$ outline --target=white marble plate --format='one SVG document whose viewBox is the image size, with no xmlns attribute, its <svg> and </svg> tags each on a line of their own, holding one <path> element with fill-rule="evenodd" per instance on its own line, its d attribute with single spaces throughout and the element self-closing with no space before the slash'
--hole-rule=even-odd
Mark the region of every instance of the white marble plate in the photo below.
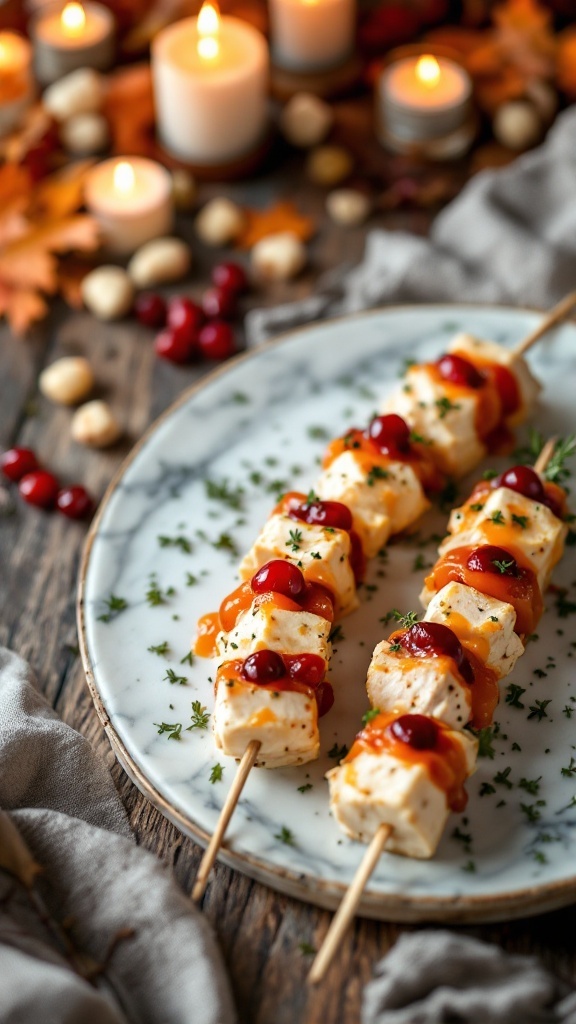
<svg viewBox="0 0 576 1024">
<path fill-rule="evenodd" d="M 236 555 L 226 547 L 231 542 L 243 553 L 251 544 L 279 492 L 291 486 L 305 491 L 313 485 L 326 439 L 368 419 L 383 394 L 395 385 L 405 358 L 437 358 L 455 331 L 466 330 L 513 345 L 537 323 L 537 313 L 500 308 L 451 306 L 392 308 L 309 327 L 223 368 L 185 394 L 146 434 L 112 483 L 89 535 L 81 577 L 79 611 L 83 659 L 95 703 L 117 756 L 143 793 L 185 832 L 203 843 L 213 828 L 235 770 L 234 762 L 216 754 L 209 728 L 188 730 L 193 700 L 212 711 L 212 663 L 183 664 L 199 615 L 214 608 L 236 584 Z M 382 919 L 471 921 L 518 916 L 568 903 L 576 897 L 576 645 L 572 617 L 560 617 L 551 593 L 536 642 L 530 643 L 511 680 L 525 689 L 518 706 L 501 703 L 492 758 L 484 757 L 468 787 L 470 798 L 466 814 L 452 817 L 435 858 L 426 863 L 383 854 L 361 907 L 364 914 Z M 379 620 L 390 608 L 416 609 L 422 574 L 419 565 L 433 561 L 435 545 L 425 540 L 445 527 L 446 515 L 435 511 L 422 520 L 418 539 L 391 546 L 387 560 L 371 565 L 359 611 L 344 620 L 331 671 L 337 703 L 322 721 L 322 753 L 318 762 L 298 769 L 252 772 L 220 856 L 226 863 L 292 896 L 330 907 L 338 902 L 363 853 L 363 846 L 345 839 L 329 815 L 324 771 L 336 762 L 327 752 L 352 740 L 366 706 L 364 679 L 373 647 L 385 634 Z M 534 350 L 529 359 L 545 388 L 534 422 L 546 435 L 574 430 L 576 326 L 568 324 Z M 570 547 L 555 581 L 569 588 L 568 600 L 576 600 L 574 558 Z M 101 617 L 111 594 L 124 599 L 128 606 L 106 622 Z M 159 732 L 154 722 L 183 725 L 179 740 Z M 146 596 L 152 582 L 160 589 L 164 602 L 151 607 Z M 529 717 L 536 700 L 547 701 L 545 718 Z M 222 781 L 210 782 L 211 768 L 219 762 L 224 768 Z M 169 671 L 185 678 L 185 684 L 169 683 Z M 166 657 L 148 650 L 167 643 Z"/>
</svg>

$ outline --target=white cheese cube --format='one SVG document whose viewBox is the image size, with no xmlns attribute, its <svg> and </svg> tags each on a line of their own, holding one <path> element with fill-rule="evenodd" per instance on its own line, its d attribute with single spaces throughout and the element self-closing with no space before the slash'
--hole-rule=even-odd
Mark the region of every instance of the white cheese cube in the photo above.
<svg viewBox="0 0 576 1024">
<path fill-rule="evenodd" d="M 234 678 L 229 679 L 219 678 L 216 684 L 216 697 L 213 718 L 214 735 L 216 747 L 229 757 L 241 758 L 250 740 L 259 740 L 261 745 L 256 764 L 260 766 L 270 768 L 300 765 L 317 758 L 319 751 L 319 740 L 317 706 L 315 699 L 297 691 L 281 690 L 275 691 Z"/>
<path fill-rule="evenodd" d="M 526 361 L 523 356 L 515 354 L 513 350 L 507 348 L 493 341 L 480 339 L 464 333 L 456 336 L 448 348 L 450 352 L 461 354 L 464 358 L 468 357 L 477 366 L 488 363 L 498 364 L 507 368 L 513 373 L 517 383 L 521 402 L 517 411 L 508 417 L 506 421 L 510 426 L 514 426 L 524 421 L 536 403 L 541 387 L 532 374 Z"/>
<path fill-rule="evenodd" d="M 421 859 L 433 856 L 450 813 L 445 792 L 433 783 L 424 764 L 404 762 L 387 753 L 362 751 L 356 758 L 327 772 L 330 791 L 330 805 L 333 815 L 347 835 L 363 842 L 369 842 L 381 824 L 391 824 L 393 831 L 386 845 L 387 851 Z M 466 733 L 454 733 L 465 754 L 469 774 L 473 772 L 478 743 Z"/>
<path fill-rule="evenodd" d="M 285 515 L 276 513 L 269 518 L 249 553 L 244 558 L 239 569 L 242 580 L 250 579 L 259 568 L 271 559 L 286 559 L 294 563 L 302 570 L 308 581 L 322 584 L 332 593 L 335 599 L 337 616 L 342 616 L 354 610 L 358 605 L 354 576 L 350 563 L 350 537 L 346 531 L 308 524 Z"/>
<path fill-rule="evenodd" d="M 415 657 L 404 651 L 390 653 L 390 643 L 385 640 L 378 644 L 374 651 L 367 675 L 367 691 L 371 705 L 383 712 L 412 713 L 424 714 L 439 719 L 454 729 L 462 729 L 471 718 L 471 698 L 470 687 L 465 684 L 457 671 L 452 659 L 448 657 Z"/>
<path fill-rule="evenodd" d="M 289 655 L 296 655 L 308 653 L 322 657 L 327 666 L 330 656 L 331 646 L 328 639 L 332 624 L 322 617 L 306 611 L 298 611 L 279 608 L 271 602 L 261 602 L 257 597 L 251 607 L 240 616 L 234 628 L 228 632 L 221 631 L 218 635 L 216 641 L 219 656 L 223 660 L 244 659 L 256 651 L 266 649 Z"/>
<path fill-rule="evenodd" d="M 347 505 L 353 516 L 354 528 L 360 536 L 365 554 L 370 558 L 375 556 L 386 543 L 390 535 L 401 531 L 416 521 L 429 505 L 418 478 L 409 464 L 392 460 L 382 467 L 375 460 L 376 472 L 371 472 L 372 468 L 368 454 L 350 450 L 340 454 L 321 475 L 315 489 L 321 499 L 338 501 Z"/>
<path fill-rule="evenodd" d="M 452 477 L 462 477 L 482 460 L 487 452 L 486 446 L 479 439 L 476 428 L 478 397 L 472 390 L 468 392 L 459 391 L 457 399 L 450 398 L 454 393 L 453 387 L 439 379 L 425 365 L 411 367 L 406 374 L 403 385 L 384 401 L 382 412 L 397 413 L 407 421 L 412 429 L 431 442 L 431 449 L 441 469 Z M 447 398 L 450 404 L 445 405 Z"/>
<path fill-rule="evenodd" d="M 472 587 L 456 582 L 450 582 L 435 594 L 428 606 L 425 619 L 448 626 L 458 637 L 463 646 L 474 654 L 501 679 L 511 672 L 517 660 L 524 653 L 524 646 L 514 630 L 516 622 L 516 612 L 510 604 L 483 594 Z"/>
</svg>

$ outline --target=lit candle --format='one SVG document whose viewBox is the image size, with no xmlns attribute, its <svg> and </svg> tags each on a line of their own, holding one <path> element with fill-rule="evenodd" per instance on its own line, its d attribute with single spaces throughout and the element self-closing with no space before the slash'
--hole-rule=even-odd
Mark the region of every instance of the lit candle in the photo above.
<svg viewBox="0 0 576 1024">
<path fill-rule="evenodd" d="M 172 184 L 170 176 L 166 169 L 154 161 L 138 157 L 111 159 L 99 164 L 90 171 L 86 181 L 85 194 L 86 206 L 99 223 L 103 242 L 108 250 L 119 255 L 129 255 L 146 242 L 171 232 L 173 224 Z"/>
<path fill-rule="evenodd" d="M 460 65 L 447 58 L 424 54 L 407 57 L 393 62 L 384 71 L 377 85 L 378 128 L 384 142 L 393 148 L 401 150 L 419 144 L 438 145 L 438 155 L 457 155 L 470 141 L 471 94 L 472 88 L 470 77 Z M 446 153 L 442 153 L 442 140 L 445 140 Z"/>
<path fill-rule="evenodd" d="M 34 84 L 31 69 L 32 50 L 27 40 L 13 32 L 3 31 L 0 35 L 0 135 L 6 134 L 17 128 L 34 95 Z"/>
<path fill-rule="evenodd" d="M 296 72 L 311 72 L 327 70 L 341 65 L 353 53 L 355 33 L 355 0 L 270 0 L 271 35 L 273 59 L 277 66 Z"/>
<path fill-rule="evenodd" d="M 81 3 L 72 0 L 63 6 L 42 8 L 32 26 L 31 32 L 34 43 L 34 52 L 37 77 L 44 84 L 48 84 L 79 67 L 88 67 L 103 71 L 111 67 L 114 56 L 114 18 L 109 9 L 97 3 L 91 2 Z"/>
<path fill-rule="evenodd" d="M 162 143 L 176 157 L 199 166 L 216 166 L 228 164 L 250 153 L 265 136 L 267 121 L 268 54 L 264 37 L 252 26 L 234 17 L 220 15 L 212 3 L 204 3 L 198 18 L 185 19 L 163 30 L 152 43 L 152 65 L 158 132 Z"/>
</svg>

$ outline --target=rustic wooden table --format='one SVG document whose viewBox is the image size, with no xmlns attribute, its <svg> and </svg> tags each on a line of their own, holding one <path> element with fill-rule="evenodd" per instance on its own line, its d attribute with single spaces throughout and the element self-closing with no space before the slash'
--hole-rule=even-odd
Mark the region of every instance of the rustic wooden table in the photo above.
<svg viewBox="0 0 576 1024">
<path fill-rule="evenodd" d="M 209 367 L 180 368 L 157 360 L 152 353 L 152 334 L 131 320 L 103 326 L 86 314 L 55 307 L 48 320 L 26 340 L 14 340 L 5 324 L 0 329 L 0 449 L 16 444 L 33 447 L 42 461 L 68 481 L 83 482 L 95 495 L 101 495 L 113 472 L 145 427 L 187 386 L 208 371 Z M 76 646 L 75 601 L 77 570 L 86 527 L 22 504 L 6 490 L 0 490 L 0 642 L 29 659 L 51 704 L 67 722 L 87 736 L 109 765 L 139 843 L 170 863 L 183 890 L 189 892 L 202 851 L 162 817 L 135 788 L 113 756 L 89 696 Z M 332 915 L 283 896 L 219 864 L 202 906 L 216 930 L 229 971 L 241 1021 L 250 1024 L 351 1024 L 359 1020 L 362 987 L 370 978 L 374 963 L 389 949 L 406 926 L 357 920 L 327 978 L 319 990 L 309 990 L 304 982 L 311 958 L 300 951 L 299 944 L 320 945 Z M 361 256 L 366 229 L 342 230 L 329 223 L 324 214 L 324 191 L 302 183 L 301 158 L 294 155 L 254 181 L 228 187 L 204 186 L 201 199 L 224 192 L 252 205 L 263 206 L 277 197 L 293 198 L 302 210 L 316 217 L 322 227 L 311 247 L 311 272 L 295 283 L 249 296 L 251 305 L 271 304 L 308 294 L 321 271 Z M 44 400 L 37 390 L 38 373 L 57 357 L 84 353 L 95 367 L 99 394 L 109 400 L 127 427 L 124 441 L 107 452 L 92 452 L 71 443 L 68 429 L 71 413 Z M 539 954 L 547 965 L 576 981 L 576 930 L 573 908 L 527 920 L 466 929 L 509 950 Z M 360 155 L 364 170 L 377 181 L 387 173 L 387 157 L 369 141 L 368 110 L 344 103 L 338 110 L 342 133 Z M 429 213 L 403 211 L 377 216 L 373 222 L 424 233 L 429 220 Z M 223 254 L 204 251 L 196 243 L 197 271 L 187 291 L 200 294 L 211 267 Z M 191 219 L 182 219 L 182 233 L 192 239 Z"/>
</svg>

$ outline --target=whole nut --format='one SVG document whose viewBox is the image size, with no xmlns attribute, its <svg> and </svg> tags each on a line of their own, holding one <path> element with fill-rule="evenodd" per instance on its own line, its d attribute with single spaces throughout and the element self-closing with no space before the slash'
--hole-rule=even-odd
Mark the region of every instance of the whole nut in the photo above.
<svg viewBox="0 0 576 1024">
<path fill-rule="evenodd" d="M 79 68 L 59 80 L 48 87 L 42 95 L 42 106 L 58 121 L 65 121 L 79 114 L 98 112 L 102 105 L 104 94 L 104 78 L 96 71 L 89 68 Z"/>
<path fill-rule="evenodd" d="M 341 188 L 333 191 L 327 196 L 326 203 L 327 211 L 332 220 L 343 226 L 358 226 L 365 222 L 371 211 L 371 202 L 367 195 L 354 189 Z"/>
<path fill-rule="evenodd" d="M 172 173 L 172 193 L 174 202 L 176 209 L 185 212 L 191 210 L 196 202 L 197 194 L 197 184 L 193 176 L 186 169 L 175 169 Z"/>
<path fill-rule="evenodd" d="M 86 398 L 94 387 L 94 376 L 89 361 L 82 356 L 61 358 L 49 366 L 39 376 L 39 390 L 51 401 L 65 405 L 74 405 Z"/>
<path fill-rule="evenodd" d="M 192 260 L 191 250 L 187 243 L 175 237 L 164 237 L 150 241 L 137 250 L 131 259 L 127 268 L 130 279 L 137 288 L 143 288 L 169 282 L 181 280 L 189 271 Z"/>
<path fill-rule="evenodd" d="M 114 443 L 121 435 L 122 431 L 121 427 L 108 404 L 99 400 L 94 400 L 83 405 L 74 413 L 71 423 L 71 436 L 77 443 L 96 448 L 106 447 Z"/>
<path fill-rule="evenodd" d="M 271 281 L 284 281 L 295 277 L 305 266 L 307 259 L 306 248 L 298 237 L 291 232 L 282 232 L 262 238 L 253 248 L 251 254 L 251 260 L 254 271 L 261 279 Z"/>
<path fill-rule="evenodd" d="M 338 146 L 321 146 L 311 152 L 307 160 L 306 171 L 309 178 L 315 184 L 331 187 L 336 185 L 344 180 L 351 174 L 354 164 L 353 156 L 346 150 Z"/>
<path fill-rule="evenodd" d="M 102 115 L 95 113 L 84 113 L 75 115 L 63 123 L 60 129 L 60 138 L 67 151 L 72 154 L 89 155 L 97 154 L 107 147 L 109 140 L 109 133 L 108 122 Z"/>
<path fill-rule="evenodd" d="M 523 151 L 538 142 L 542 135 L 542 120 L 532 103 L 524 100 L 516 100 L 502 104 L 497 111 L 494 119 L 493 126 L 494 135 L 501 144 L 515 151 Z"/>
<path fill-rule="evenodd" d="M 227 198 L 218 197 L 209 201 L 200 212 L 195 221 L 195 230 L 200 239 L 207 245 L 217 247 L 225 246 L 233 242 L 240 236 L 245 224 L 245 214 L 239 206 Z"/>
<path fill-rule="evenodd" d="M 113 265 L 102 265 L 89 273 L 83 280 L 81 287 L 82 298 L 86 307 L 100 320 L 111 320 L 123 317 L 131 310 L 134 296 L 134 289 L 130 278 L 124 269 Z"/>
<path fill-rule="evenodd" d="M 283 109 L 280 118 L 280 127 L 286 139 L 293 145 L 300 148 L 308 148 L 318 145 L 326 138 L 332 127 L 334 120 L 334 114 L 332 108 L 318 97 L 312 94 L 303 92 L 295 95 L 290 99 Z"/>
</svg>

